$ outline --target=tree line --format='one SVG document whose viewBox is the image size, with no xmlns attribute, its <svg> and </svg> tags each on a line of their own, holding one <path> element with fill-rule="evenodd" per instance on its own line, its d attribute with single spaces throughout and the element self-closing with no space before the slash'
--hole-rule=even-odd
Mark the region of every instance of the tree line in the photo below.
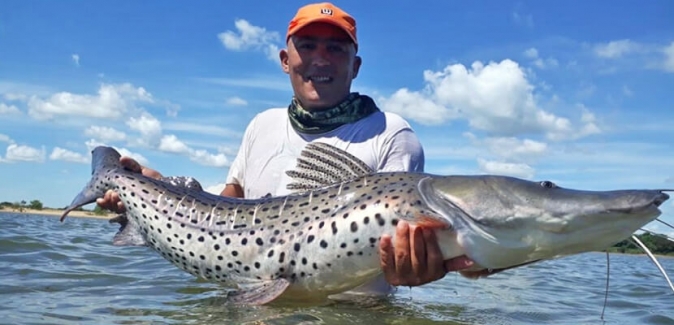
<svg viewBox="0 0 674 325">
<path fill-rule="evenodd" d="M 13 202 L 15 203 L 4 201 L 6 202 L 0 202 L 0 210 L 5 209 L 9 209 L 21 211 L 28 209 L 40 210 L 44 209 L 44 206 L 42 202 L 38 200 L 33 200 L 29 202 L 23 200 L 19 202 Z"/>
<path fill-rule="evenodd" d="M 644 233 L 636 236 L 653 254 L 662 255 L 670 255 L 674 256 L 674 241 L 662 235 L 656 235 L 649 233 Z M 643 250 L 638 246 L 634 244 L 631 240 L 627 239 L 620 242 L 608 249 L 609 252 L 614 252 L 632 254 L 644 254 Z"/>
<path fill-rule="evenodd" d="M 36 199 L 29 202 L 23 200 L 19 202 L 7 202 L 9 201 L 0 202 L 0 211 L 5 210 L 17 211 L 22 212 L 27 209 L 36 210 L 51 209 L 45 206 L 41 201 Z M 108 212 L 104 210 L 97 205 L 90 211 L 92 212 L 97 215 L 104 215 Z M 75 211 L 89 211 L 80 207 L 73 210 Z M 62 209 L 66 209 L 68 206 L 61 208 Z"/>
</svg>

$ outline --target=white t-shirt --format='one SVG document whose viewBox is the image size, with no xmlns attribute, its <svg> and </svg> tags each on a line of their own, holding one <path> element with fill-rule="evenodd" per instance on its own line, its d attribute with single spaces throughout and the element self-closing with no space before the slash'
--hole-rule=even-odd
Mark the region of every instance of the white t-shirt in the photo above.
<svg viewBox="0 0 674 325">
<path fill-rule="evenodd" d="M 362 160 L 375 171 L 423 171 L 425 162 L 423 149 L 420 142 L 408 123 L 397 114 L 386 112 L 376 112 L 362 119 L 322 134 L 299 134 L 290 123 L 286 108 L 273 108 L 260 113 L 253 118 L 246 130 L 239 151 L 230 168 L 226 183 L 240 185 L 243 189 L 245 198 L 260 198 L 270 193 L 275 196 L 290 194 L 286 187 L 291 180 L 284 172 L 295 167 L 298 158 L 305 145 L 311 142 L 320 142 L 330 144 L 348 152 Z M 390 292 L 391 287 L 381 276 L 374 281 L 358 288 L 350 293 L 381 294 Z"/>
<path fill-rule="evenodd" d="M 294 168 L 305 145 L 311 142 L 320 142 L 330 144 L 348 152 L 362 160 L 375 171 L 423 171 L 425 161 L 422 147 L 416 135 L 406 121 L 396 114 L 387 112 L 376 112 L 356 122 L 344 125 L 327 133 L 319 134 L 300 134 L 292 128 L 285 108 L 273 108 L 265 111 L 255 116 L 246 129 L 239 151 L 230 168 L 226 184 L 239 184 L 243 189 L 245 198 L 258 198 L 268 194 L 283 195 L 291 193 L 285 187 L 291 180 L 284 172 Z"/>
</svg>

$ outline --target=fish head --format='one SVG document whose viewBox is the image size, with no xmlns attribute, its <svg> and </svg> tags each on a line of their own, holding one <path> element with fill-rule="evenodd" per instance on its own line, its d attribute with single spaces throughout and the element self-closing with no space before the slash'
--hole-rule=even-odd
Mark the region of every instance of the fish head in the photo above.
<svg viewBox="0 0 674 325">
<path fill-rule="evenodd" d="M 485 268 L 507 268 L 540 260 L 585 252 L 602 250 L 629 237 L 637 230 L 658 217 L 661 213 L 659 206 L 670 197 L 662 190 L 633 190 L 591 191 L 563 188 L 550 181 L 529 181 L 512 177 L 488 175 L 454 176 L 431 178 L 421 188 L 425 200 L 437 212 L 447 218 L 453 226 L 458 242 L 469 257 Z"/>
</svg>

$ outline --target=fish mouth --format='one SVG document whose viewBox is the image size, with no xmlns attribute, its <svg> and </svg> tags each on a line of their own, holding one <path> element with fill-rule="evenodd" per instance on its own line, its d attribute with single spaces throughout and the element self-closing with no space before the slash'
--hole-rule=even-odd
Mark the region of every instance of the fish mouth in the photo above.
<svg viewBox="0 0 674 325">
<path fill-rule="evenodd" d="M 671 197 L 666 193 L 663 192 L 668 191 L 673 191 L 671 190 L 661 190 L 661 192 L 659 196 L 655 198 L 653 204 L 657 207 L 659 207 L 661 205 Z"/>
<path fill-rule="evenodd" d="M 638 213 L 644 213 L 648 214 L 653 213 L 659 213 L 659 207 L 671 197 L 664 191 L 672 191 L 670 190 L 659 190 L 659 192 L 652 200 L 652 201 L 645 205 L 636 207 L 617 208 L 613 208 L 607 209 L 607 213 L 633 214 Z"/>
</svg>

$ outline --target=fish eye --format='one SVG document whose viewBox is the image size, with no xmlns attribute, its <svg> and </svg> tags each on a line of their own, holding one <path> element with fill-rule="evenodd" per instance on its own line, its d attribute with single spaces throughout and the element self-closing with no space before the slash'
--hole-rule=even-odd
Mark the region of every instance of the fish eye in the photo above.
<svg viewBox="0 0 674 325">
<path fill-rule="evenodd" d="M 556 188 L 557 186 L 556 184 L 550 181 L 541 181 L 540 184 L 542 187 L 547 188 Z"/>
</svg>

